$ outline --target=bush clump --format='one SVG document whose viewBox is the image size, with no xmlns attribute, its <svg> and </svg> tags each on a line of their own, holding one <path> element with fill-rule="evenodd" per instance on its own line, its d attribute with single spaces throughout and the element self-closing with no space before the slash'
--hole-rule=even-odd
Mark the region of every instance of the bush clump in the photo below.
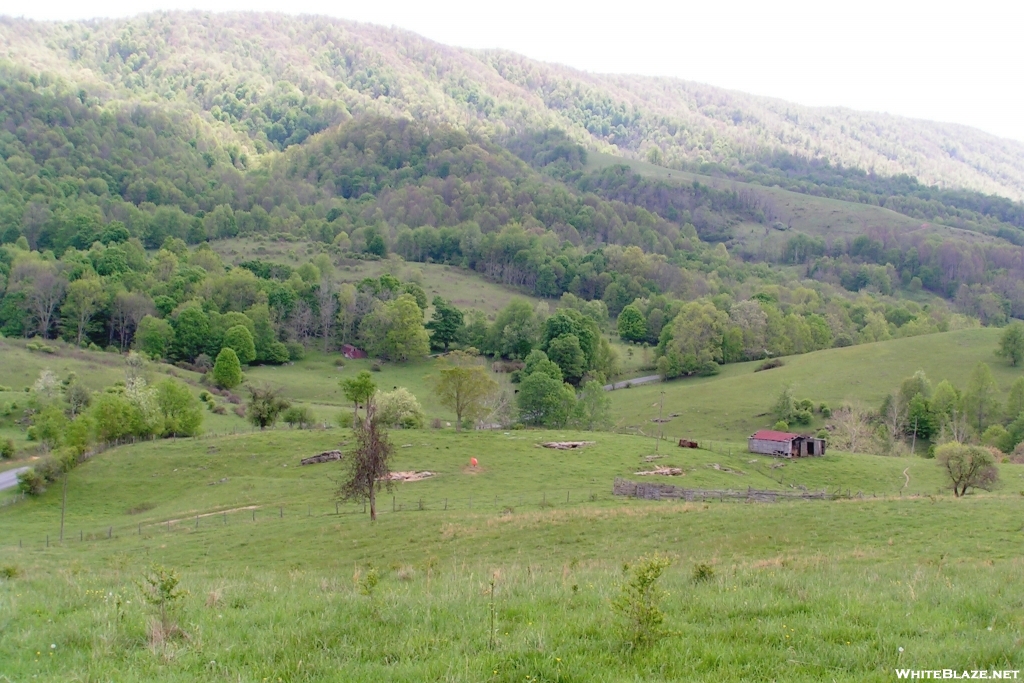
<svg viewBox="0 0 1024 683">
<path fill-rule="evenodd" d="M 758 372 L 772 369 L 784 366 L 784 360 L 776 358 L 766 360 L 753 371 Z"/>
</svg>

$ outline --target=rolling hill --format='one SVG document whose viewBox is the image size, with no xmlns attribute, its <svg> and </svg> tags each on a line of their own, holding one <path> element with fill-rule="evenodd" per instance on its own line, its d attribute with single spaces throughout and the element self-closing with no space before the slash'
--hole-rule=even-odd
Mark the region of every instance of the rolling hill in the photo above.
<svg viewBox="0 0 1024 683">
<path fill-rule="evenodd" d="M 368 112 L 455 124 L 497 133 L 558 126 L 586 145 L 642 159 L 653 151 L 668 164 L 690 163 L 741 164 L 782 151 L 886 175 L 909 174 L 928 184 L 965 188 L 1020 199 L 1024 194 L 1024 145 L 967 128 L 836 108 L 816 109 L 677 80 L 589 74 L 504 52 L 463 50 L 440 45 L 405 31 L 318 17 L 248 14 L 147 14 L 129 20 L 43 23 L 4 18 L 0 23 L 0 49 L 6 59 L 34 70 L 62 74 L 102 99 L 133 99 L 187 107 L 202 112 L 204 123 L 221 136 L 258 152 L 298 143 L 304 137 L 353 115 Z"/>
</svg>

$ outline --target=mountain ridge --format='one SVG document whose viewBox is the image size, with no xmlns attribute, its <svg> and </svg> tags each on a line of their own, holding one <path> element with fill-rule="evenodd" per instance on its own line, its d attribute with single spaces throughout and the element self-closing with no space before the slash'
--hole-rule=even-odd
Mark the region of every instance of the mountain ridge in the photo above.
<svg viewBox="0 0 1024 683">
<path fill-rule="evenodd" d="M 812 107 L 671 78 L 589 73 L 500 50 L 471 50 L 443 45 L 408 31 L 326 17 L 244 13 L 171 12 L 140 15 L 129 19 L 50 23 L 0 17 L 0 55 L 20 66 L 67 75 L 114 99 L 178 100 L 192 105 L 225 136 L 234 136 L 255 155 L 281 148 L 288 135 L 275 142 L 261 121 L 254 122 L 245 138 L 238 136 L 249 113 L 289 88 L 320 112 L 322 129 L 360 112 L 408 116 L 414 119 L 449 123 L 494 134 L 513 134 L 529 128 L 557 127 L 591 148 L 673 167 L 707 164 L 741 168 L 773 153 L 784 152 L 889 176 L 908 174 L 944 188 L 964 188 L 1020 200 L 1024 195 L 1024 144 L 967 127 L 836 107 Z"/>
</svg>

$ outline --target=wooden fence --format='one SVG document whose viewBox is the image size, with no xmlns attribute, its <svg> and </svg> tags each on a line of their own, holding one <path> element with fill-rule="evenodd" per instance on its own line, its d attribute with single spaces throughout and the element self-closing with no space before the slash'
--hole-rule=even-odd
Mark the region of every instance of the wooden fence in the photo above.
<svg viewBox="0 0 1024 683">
<path fill-rule="evenodd" d="M 762 490 L 750 488 L 743 490 L 686 489 L 668 484 L 640 483 L 616 477 L 613 484 L 613 494 L 649 500 L 676 499 L 689 501 L 728 500 L 743 500 L 749 502 L 775 502 L 779 500 L 827 500 L 833 498 L 833 495 L 824 490 L 815 492 L 803 491 Z"/>
</svg>

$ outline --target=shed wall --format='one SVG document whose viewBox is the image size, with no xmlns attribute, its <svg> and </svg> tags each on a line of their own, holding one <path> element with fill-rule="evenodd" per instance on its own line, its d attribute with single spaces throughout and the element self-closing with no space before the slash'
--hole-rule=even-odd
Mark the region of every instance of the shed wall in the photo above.
<svg viewBox="0 0 1024 683">
<path fill-rule="evenodd" d="M 747 440 L 750 452 L 772 455 L 782 452 L 788 454 L 792 453 L 792 446 L 791 442 L 782 442 L 751 438 Z"/>
</svg>

